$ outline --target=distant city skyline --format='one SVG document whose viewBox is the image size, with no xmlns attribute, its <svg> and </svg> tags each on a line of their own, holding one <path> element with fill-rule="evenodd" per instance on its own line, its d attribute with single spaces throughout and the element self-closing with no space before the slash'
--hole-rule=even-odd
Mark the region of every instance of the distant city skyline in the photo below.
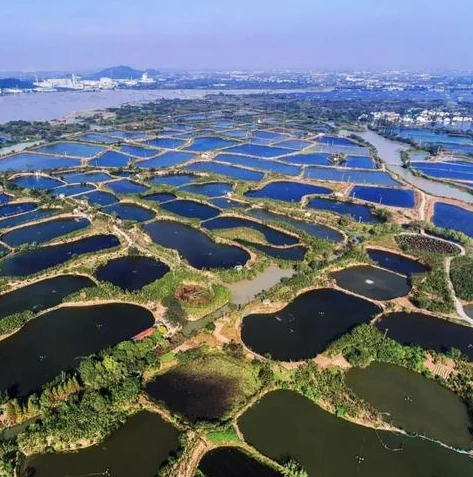
<svg viewBox="0 0 473 477">
<path fill-rule="evenodd" d="M 213 70 L 243 69 L 250 70 L 290 69 L 299 70 L 473 70 L 471 22 L 473 6 L 468 0 L 449 2 L 442 0 L 296 0 L 269 0 L 228 2 L 213 0 L 183 0 L 179 2 L 167 0 L 84 0 L 80 2 L 49 0 L 45 3 L 32 0 L 24 0 L 20 3 L 9 2 L 2 6 L 2 28 L 0 32 L 2 55 L 0 70 L 21 71 L 54 70 L 83 71 L 124 64 L 140 69 Z"/>
</svg>

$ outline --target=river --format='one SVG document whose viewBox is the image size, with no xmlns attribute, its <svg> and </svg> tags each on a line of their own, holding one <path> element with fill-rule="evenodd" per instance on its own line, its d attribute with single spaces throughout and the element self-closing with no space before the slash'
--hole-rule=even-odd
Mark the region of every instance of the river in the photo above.
<svg viewBox="0 0 473 477">
<path fill-rule="evenodd" d="M 163 99 L 190 99 L 201 98 L 209 94 L 237 94 L 270 93 L 274 92 L 283 93 L 288 91 L 267 89 L 255 90 L 240 90 L 224 89 L 220 90 L 204 89 L 156 89 L 154 90 L 119 90 L 86 92 L 82 91 L 52 92 L 0 96 L 0 123 L 17 120 L 34 121 L 47 121 L 73 115 L 81 112 L 99 110 L 117 106 L 127 103 L 136 103 Z"/>
<path fill-rule="evenodd" d="M 427 193 L 435 196 L 460 200 L 469 203 L 473 203 L 473 195 L 454 187 L 444 183 L 429 180 L 415 175 L 407 169 L 402 167 L 402 162 L 400 152 L 409 147 L 401 143 L 387 139 L 373 131 L 369 130 L 362 133 L 356 133 L 361 137 L 376 147 L 379 156 L 385 163 L 388 170 L 401 177 L 408 183 L 421 190 Z"/>
</svg>

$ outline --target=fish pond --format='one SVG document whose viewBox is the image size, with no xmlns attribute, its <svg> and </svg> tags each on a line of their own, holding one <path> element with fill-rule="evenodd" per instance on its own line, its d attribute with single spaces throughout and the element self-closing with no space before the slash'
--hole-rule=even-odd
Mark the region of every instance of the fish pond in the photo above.
<svg viewBox="0 0 473 477">
<path fill-rule="evenodd" d="M 0 159 L 0 172 L 13 171 L 35 171 L 47 169 L 58 169 L 76 167 L 81 166 L 81 160 L 56 156 L 52 156 L 45 154 L 25 152 L 17 154 Z"/>
<path fill-rule="evenodd" d="M 259 182 L 264 177 L 264 173 L 222 163 L 205 161 L 207 162 L 196 162 L 186 167 L 186 170 L 196 172 L 206 172 L 220 175 L 243 181 Z"/>
<path fill-rule="evenodd" d="M 283 161 L 287 163 L 301 165 L 307 165 L 326 166 L 330 166 L 333 164 L 329 159 L 331 155 L 327 153 L 316 153 L 312 152 L 310 153 L 306 153 L 287 156 L 281 159 Z"/>
<path fill-rule="evenodd" d="M 77 275 L 60 275 L 55 277 L 39 281 L 4 294 L 0 296 L 0 319 L 10 315 L 30 310 L 36 313 L 60 304 L 64 298 L 82 289 L 95 286 L 95 283 L 88 277 Z"/>
<path fill-rule="evenodd" d="M 145 195 L 142 196 L 142 199 L 153 202 L 160 203 L 176 200 L 176 195 L 172 193 L 168 193 L 164 192 L 162 193 L 157 193 Z"/>
<path fill-rule="evenodd" d="M 179 199 L 172 201 L 159 205 L 163 210 L 188 218 L 206 220 L 217 216 L 221 211 L 215 207 L 192 200 Z"/>
<path fill-rule="evenodd" d="M 333 272 L 330 275 L 336 282 L 338 286 L 349 291 L 374 300 L 389 300 L 407 295 L 410 291 L 411 285 L 408 279 L 390 271 L 371 266 L 360 265 L 347 268 L 339 271 Z"/>
<path fill-rule="evenodd" d="M 170 455 L 176 453 L 179 448 L 179 434 L 176 428 L 162 419 L 159 415 L 144 410 L 130 417 L 119 429 L 115 431 L 101 443 L 75 452 L 53 453 L 32 456 L 27 460 L 25 474 L 40 477 L 89 476 L 96 475 L 100 476 L 127 477 L 155 477 L 160 467 L 166 462 Z"/>
<path fill-rule="evenodd" d="M 5 276 L 22 277 L 38 273 L 66 262 L 71 259 L 84 254 L 110 249 L 118 246 L 120 243 L 117 237 L 113 235 L 96 235 L 65 243 L 38 248 L 22 252 L 21 251 L 8 256 L 0 261 L 0 276 Z"/>
<path fill-rule="evenodd" d="M 272 182 L 264 186 L 263 188 L 255 190 L 251 190 L 245 193 L 245 196 L 251 198 L 267 198 L 290 202 L 300 202 L 303 197 L 307 195 L 324 194 L 329 194 L 333 192 L 333 190 L 325 187 L 295 182 L 282 181 L 280 182 Z"/>
<path fill-rule="evenodd" d="M 283 246 L 294 245 L 300 242 L 298 238 L 255 221 L 240 217 L 231 217 L 228 216 L 224 217 L 220 217 L 209 220 L 202 224 L 203 227 L 209 230 L 219 230 L 239 228 L 248 228 L 256 231 L 262 234 L 269 244 L 277 246 Z"/>
<path fill-rule="evenodd" d="M 111 260 L 96 270 L 96 275 L 99 280 L 109 282 L 125 290 L 132 291 L 141 289 L 146 285 L 155 281 L 163 277 L 170 270 L 168 266 L 162 262 L 149 257 L 141 256 L 126 256 Z"/>
<path fill-rule="evenodd" d="M 417 345 L 426 350 L 431 350 L 441 353 L 447 353 L 453 348 L 460 350 L 471 361 L 473 361 L 473 327 L 466 326 L 429 315 L 420 313 L 395 312 L 383 316 L 382 319 L 376 322 L 376 327 L 383 333 L 402 344 L 409 345 Z"/>
<path fill-rule="evenodd" d="M 244 413 L 237 423 L 246 441 L 265 455 L 277 460 L 289 455 L 298 460 L 310 476 L 338 477 L 342 476 L 385 477 L 431 477 L 435 476 L 450 477 L 461 477 L 473 474 L 473 460 L 468 455 L 460 454 L 428 441 L 386 431 L 378 431 L 352 423 L 322 409 L 308 399 L 292 391 L 286 390 L 278 390 L 265 395 L 259 402 Z"/>
<path fill-rule="evenodd" d="M 105 182 L 111 180 L 112 178 L 110 175 L 104 172 L 90 172 L 86 173 L 70 173 L 61 175 L 62 180 L 68 183 L 85 183 L 83 182 L 96 183 Z"/>
<path fill-rule="evenodd" d="M 17 187 L 22 189 L 43 190 L 50 190 L 60 186 L 64 186 L 64 183 L 58 179 L 47 176 L 43 176 L 38 174 L 27 174 L 19 177 L 11 181 L 13 185 L 17 186 Z"/>
<path fill-rule="evenodd" d="M 145 225 L 145 230 L 151 237 L 154 242 L 164 247 L 177 250 L 180 256 L 188 261 L 191 266 L 198 269 L 231 268 L 240 265 L 244 265 L 248 261 L 250 257 L 248 253 L 239 247 L 216 243 L 208 236 L 204 233 L 198 230 L 175 221 L 167 220 L 160 220 Z"/>
<path fill-rule="evenodd" d="M 145 141 L 143 144 L 156 148 L 173 149 L 180 147 L 184 145 L 186 141 L 182 139 L 172 138 L 168 138 L 162 137 L 164 138 L 159 138 Z"/>
<path fill-rule="evenodd" d="M 263 209 L 251 209 L 247 211 L 249 215 L 260 220 L 279 223 L 285 223 L 293 227 L 298 230 L 305 232 L 313 237 L 319 238 L 335 242 L 341 242 L 343 239 L 343 234 L 332 228 L 313 222 L 309 222 L 302 220 L 294 219 L 285 215 L 269 212 Z"/>
<path fill-rule="evenodd" d="M 409 189 L 390 188 L 378 187 L 354 186 L 350 193 L 350 197 L 364 200 L 382 205 L 405 208 L 413 208 L 415 205 L 415 198 L 414 191 Z"/>
<path fill-rule="evenodd" d="M 98 157 L 94 158 L 89 161 L 89 165 L 97 167 L 116 168 L 125 167 L 134 160 L 129 156 L 125 154 L 120 153 L 116 151 L 106 151 Z"/>
<path fill-rule="evenodd" d="M 97 207 L 107 206 L 115 203 L 119 200 L 116 196 L 110 193 L 99 190 L 84 194 L 80 196 L 79 200 L 87 200 L 91 204 Z"/>
<path fill-rule="evenodd" d="M 298 361 L 312 358 L 326 349 L 330 343 L 360 324 L 370 322 L 373 317 L 381 312 L 381 308 L 366 300 L 332 289 L 320 289 L 307 292 L 300 295 L 282 310 L 273 313 L 263 314 L 252 314 L 243 318 L 241 333 L 243 342 L 252 350 L 261 355 L 270 354 L 273 359 L 284 361 Z"/>
<path fill-rule="evenodd" d="M 199 464 L 198 469 L 207 477 L 283 477 L 280 473 L 268 466 L 254 459 L 240 449 L 233 447 L 220 447 L 207 452 L 201 460 Z"/>
<path fill-rule="evenodd" d="M 304 178 L 319 180 L 365 184 L 376 184 L 390 186 L 396 186 L 400 185 L 397 181 L 392 178 L 386 171 L 373 171 L 365 170 L 361 171 L 353 169 L 342 168 L 315 167 L 306 167 L 304 174 Z"/>
<path fill-rule="evenodd" d="M 20 203 L 9 203 L 0 206 L 0 219 L 10 216 L 23 213 L 29 212 L 37 208 L 37 203 L 27 202 L 22 202 Z"/>
<path fill-rule="evenodd" d="M 374 407 L 377 411 L 381 412 L 388 422 L 408 432 L 438 440 L 453 447 L 469 450 L 473 447 L 473 436 L 470 432 L 471 424 L 467 405 L 455 393 L 444 387 L 434 380 L 425 377 L 421 374 L 395 365 L 383 363 L 373 363 L 365 368 L 351 368 L 346 375 L 346 384 L 355 394 Z"/>
<path fill-rule="evenodd" d="M 99 146 L 81 143 L 71 142 L 59 142 L 51 144 L 37 148 L 35 152 L 45 153 L 50 154 L 54 154 L 60 156 L 66 156 L 79 157 L 83 158 L 92 157 L 103 151 L 104 149 L 103 147 Z"/>
<path fill-rule="evenodd" d="M 115 216 L 121 220 L 142 222 L 150 220 L 155 217 L 155 213 L 151 210 L 133 203 L 128 203 L 120 202 L 115 204 L 103 207 L 102 211 L 110 215 Z"/>
<path fill-rule="evenodd" d="M 460 207 L 440 202 L 437 202 L 434 207 L 434 214 L 432 220 L 435 226 L 447 229 L 455 230 L 463 233 L 473 238 L 473 212 Z"/>
<path fill-rule="evenodd" d="M 232 191 L 233 187 L 231 183 L 217 182 L 211 182 L 213 183 L 193 184 L 185 185 L 180 188 L 180 190 L 191 193 L 195 194 L 202 195 L 209 197 L 216 197 L 225 195 Z"/>
<path fill-rule="evenodd" d="M 276 157 L 292 153 L 293 151 L 289 149 L 284 148 L 272 147 L 263 145 L 253 144 L 244 144 L 228 148 L 225 152 L 233 154 L 238 154 L 270 158 Z"/>
<path fill-rule="evenodd" d="M 9 391 L 10 395 L 23 396 L 33 391 L 37 391 L 41 386 L 55 377 L 61 372 L 75 368 L 82 358 L 123 341 L 131 338 L 154 324 L 154 316 L 147 310 L 139 306 L 120 303 L 110 303 L 96 306 L 66 306 L 43 314 L 30 321 L 12 336 L 0 342 L 0 361 L 12 363 L 12 366 L 3 366 L 0 371 L 0 389 Z"/>
<path fill-rule="evenodd" d="M 244 156 L 228 154 L 221 154 L 217 156 L 216 160 L 231 164 L 250 168 L 265 172 L 281 174 L 291 176 L 295 176 L 299 175 L 301 171 L 300 167 L 273 160 Z"/>
<path fill-rule="evenodd" d="M 170 151 L 151 159 L 137 163 L 138 167 L 148 169 L 156 169 L 172 167 L 183 163 L 187 162 L 195 157 L 194 155 L 186 152 L 176 151 Z"/>
<path fill-rule="evenodd" d="M 304 246 L 300 245 L 293 246 L 289 247 L 276 247 L 254 242 L 252 242 L 242 239 L 235 239 L 236 242 L 245 246 L 253 248 L 255 250 L 278 260 L 297 261 L 302 261 L 304 258 L 307 250 Z"/>
<path fill-rule="evenodd" d="M 167 185 L 171 186 L 176 187 L 187 184 L 194 180 L 197 176 L 186 174 L 171 174 L 167 175 L 158 175 L 150 179 L 149 182 L 153 185 Z"/>
<path fill-rule="evenodd" d="M 145 186 L 127 179 L 123 179 L 108 183 L 107 185 L 114 193 L 121 194 L 141 194 L 145 193 L 149 188 Z"/>
<path fill-rule="evenodd" d="M 4 229 L 39 220 L 44 219 L 53 215 L 54 215 L 54 210 L 37 209 L 33 211 L 9 217 L 0 220 L 0 230 Z"/>
<path fill-rule="evenodd" d="M 217 137 L 200 137 L 194 139 L 189 147 L 187 147 L 187 150 L 198 152 L 205 152 L 232 146 L 236 145 L 237 141 L 227 140 Z"/>
<path fill-rule="evenodd" d="M 34 224 L 14 229 L 2 235 L 1 239 L 11 247 L 16 247 L 21 245 L 34 243 L 41 244 L 62 236 L 84 229 L 90 225 L 89 219 L 74 217 L 67 218 L 60 218 Z"/>
<path fill-rule="evenodd" d="M 52 194 L 57 197 L 61 197 L 62 196 L 67 197 L 74 196 L 90 192 L 95 190 L 95 186 L 88 184 L 69 184 L 57 188 L 52 191 Z"/>
<path fill-rule="evenodd" d="M 120 147 L 120 152 L 139 158 L 147 158 L 155 156 L 160 152 L 155 149 L 146 148 L 138 146 L 130 145 L 125 145 Z"/>
<path fill-rule="evenodd" d="M 416 260 L 395 253 L 382 250 L 372 249 L 368 249 L 367 252 L 371 260 L 372 260 L 379 266 L 391 271 L 409 276 L 416 273 L 423 273 L 428 271 L 429 267 Z"/>
<path fill-rule="evenodd" d="M 322 210 L 336 213 L 342 215 L 347 215 L 359 222 L 370 223 L 380 223 L 382 220 L 372 213 L 372 209 L 368 206 L 346 202 L 341 202 L 329 199 L 319 198 L 313 198 L 308 201 L 307 206 L 309 208 L 317 210 Z"/>
</svg>

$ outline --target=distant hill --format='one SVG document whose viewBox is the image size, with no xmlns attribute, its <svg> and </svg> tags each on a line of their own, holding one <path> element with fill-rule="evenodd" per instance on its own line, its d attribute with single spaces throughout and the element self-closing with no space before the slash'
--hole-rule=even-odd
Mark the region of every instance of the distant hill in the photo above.
<svg viewBox="0 0 473 477">
<path fill-rule="evenodd" d="M 122 65 L 118 66 L 107 68 L 89 75 L 85 76 L 86 79 L 97 80 L 103 77 L 107 77 L 113 79 L 140 79 L 143 73 L 144 72 L 132 68 L 128 66 Z"/>
<path fill-rule="evenodd" d="M 5 79 L 0 79 L 0 89 L 8 88 L 29 89 L 34 88 L 33 82 L 21 80 L 17 78 L 3 78 Z"/>
</svg>

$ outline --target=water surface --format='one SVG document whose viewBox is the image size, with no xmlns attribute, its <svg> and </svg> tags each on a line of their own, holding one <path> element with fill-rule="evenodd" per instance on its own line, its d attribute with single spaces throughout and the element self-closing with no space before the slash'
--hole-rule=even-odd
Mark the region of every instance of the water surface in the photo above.
<svg viewBox="0 0 473 477">
<path fill-rule="evenodd" d="M 428 271 L 429 267 L 416 260 L 408 258 L 402 255 L 395 253 L 382 250 L 372 249 L 368 249 L 367 252 L 370 258 L 379 266 L 394 272 L 404 274 L 409 276 L 415 273 L 422 273 Z"/>
<path fill-rule="evenodd" d="M 88 277 L 77 275 L 60 275 L 52 278 L 45 279 L 7 293 L 0 295 L 0 318 L 25 311 L 30 310 L 36 313 L 48 308 L 53 307 L 61 303 L 64 298 L 82 289 L 95 286 L 95 283 Z"/>
<path fill-rule="evenodd" d="M 96 235 L 61 244 L 48 246 L 12 254 L 0 261 L 0 276 L 7 276 L 22 277 L 40 272 L 53 267 L 59 265 L 80 255 L 99 251 L 116 247 L 121 244 L 116 236 L 112 235 Z"/>
<path fill-rule="evenodd" d="M 17 228 L 3 234 L 1 238 L 4 242 L 12 247 L 17 247 L 26 244 L 41 244 L 70 233 L 87 228 L 91 224 L 88 219 L 75 217 L 68 217 L 66 218 L 59 218 Z"/>
<path fill-rule="evenodd" d="M 254 459 L 240 449 L 233 447 L 220 447 L 207 452 L 201 460 L 198 469 L 207 477 L 283 477 L 280 473 Z"/>
<path fill-rule="evenodd" d="M 0 370 L 0 389 L 9 391 L 11 395 L 24 395 L 37 390 L 44 384 L 63 372 L 77 367 L 81 359 L 91 354 L 130 338 L 153 325 L 154 321 L 153 315 L 147 310 L 139 306 L 128 304 L 112 303 L 103 305 L 85 306 L 69 306 L 56 309 L 33 319 L 12 336 L 0 342 L 0 362 L 11 363 L 11 366 L 3 366 Z"/>
<path fill-rule="evenodd" d="M 368 322 L 382 310 L 369 301 L 332 289 L 318 289 L 301 294 L 282 310 L 273 313 L 263 314 L 252 314 L 243 318 L 241 334 L 244 344 L 260 355 L 268 353 L 275 359 L 282 361 L 297 361 L 312 358 L 326 349 L 330 343 L 360 324 Z"/>
<path fill-rule="evenodd" d="M 412 287 L 408 279 L 392 272 L 375 267 L 369 266 L 361 265 L 347 268 L 330 274 L 335 280 L 338 286 L 354 293 L 376 300 L 389 300 L 407 295 Z"/>
<path fill-rule="evenodd" d="M 149 257 L 141 256 L 126 256 L 111 260 L 97 269 L 96 274 L 97 278 L 102 281 L 107 281 L 125 290 L 132 291 L 140 289 L 146 285 L 155 281 L 163 277 L 170 270 L 168 266 L 162 262 Z"/>
<path fill-rule="evenodd" d="M 278 460 L 289 454 L 301 463 L 310 477 L 338 477 L 345 476 L 380 477 L 465 477 L 473 474 L 473 459 L 419 438 L 412 438 L 384 431 L 376 431 L 341 419 L 323 410 L 308 399 L 292 391 L 280 390 L 269 393 L 239 419 L 239 426 L 247 442 L 265 455 Z"/>
<path fill-rule="evenodd" d="M 154 242 L 164 247 L 171 248 L 177 250 L 180 256 L 189 262 L 190 265 L 197 269 L 230 268 L 240 265 L 244 265 L 250 258 L 248 253 L 239 247 L 216 243 L 209 237 L 198 230 L 175 221 L 167 220 L 161 220 L 145 225 L 145 230 L 151 237 Z"/>
<path fill-rule="evenodd" d="M 100 444 L 80 450 L 76 452 L 35 455 L 27 460 L 27 469 L 34 469 L 34 477 L 97 476 L 109 475 L 115 477 L 155 477 L 160 467 L 168 458 L 172 454 L 179 449 L 178 432 L 172 425 L 164 421 L 159 415 L 145 411 L 141 411 L 127 420 L 119 429 L 115 431 Z"/>
<path fill-rule="evenodd" d="M 419 373 L 394 365 L 383 363 L 373 363 L 366 368 L 351 368 L 346 375 L 346 383 L 357 395 L 370 404 L 378 411 L 384 413 L 384 418 L 398 427 L 415 434 L 430 437 L 451 446 L 468 450 L 473 447 L 473 436 L 469 430 L 472 424 L 469 417 L 467 406 L 457 395 L 434 380 L 425 377 Z"/>
<path fill-rule="evenodd" d="M 459 350 L 473 362 L 473 327 L 463 325 L 455 323 L 430 315 L 419 313 L 396 312 L 385 315 L 381 320 L 376 322 L 377 328 L 391 338 L 403 344 L 410 345 L 418 345 L 426 350 L 432 350 L 441 353 L 448 353 L 453 347 Z"/>
<path fill-rule="evenodd" d="M 267 198 L 290 202 L 300 202 L 303 197 L 307 195 L 324 194 L 331 194 L 334 190 L 324 187 L 311 185 L 297 182 L 282 181 L 280 182 L 272 182 L 266 185 L 262 189 L 251 190 L 245 193 L 245 196 L 251 198 Z"/>
</svg>

